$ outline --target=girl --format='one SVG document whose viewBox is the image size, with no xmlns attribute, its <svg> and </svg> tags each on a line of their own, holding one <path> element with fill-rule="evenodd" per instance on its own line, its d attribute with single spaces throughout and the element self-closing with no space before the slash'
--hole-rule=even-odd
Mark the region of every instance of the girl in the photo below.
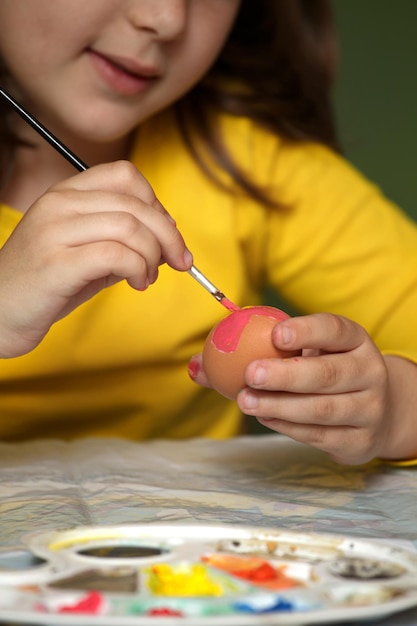
<svg viewBox="0 0 417 626">
<path fill-rule="evenodd" d="M 239 433 L 242 411 L 274 430 L 322 449 L 340 463 L 362 463 L 374 457 L 406 459 L 417 455 L 416 417 L 417 395 L 417 327 L 414 320 L 417 303 L 417 231 L 414 224 L 339 156 L 329 100 L 335 65 L 335 42 L 330 9 L 327 0 L 75 0 L 0 1 L 0 50 L 3 85 L 92 168 L 80 175 L 16 115 L 2 108 L 2 178 L 0 216 L 0 430 L 5 441 L 38 437 L 119 436 L 132 438 L 209 436 L 226 437 Z M 239 306 L 260 303 L 265 285 L 271 286 L 304 314 L 275 326 L 272 339 L 280 349 L 303 349 L 302 359 L 256 361 L 247 366 L 245 387 L 234 404 L 207 388 L 199 351 L 208 332 L 226 311 L 184 272 L 193 262 L 182 235 L 204 273 Z"/>
</svg>

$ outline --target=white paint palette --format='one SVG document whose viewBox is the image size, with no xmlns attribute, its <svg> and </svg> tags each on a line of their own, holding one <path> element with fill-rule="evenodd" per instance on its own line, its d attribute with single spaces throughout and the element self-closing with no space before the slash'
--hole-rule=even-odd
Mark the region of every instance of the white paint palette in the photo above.
<svg viewBox="0 0 417 626">
<path fill-rule="evenodd" d="M 417 552 L 390 544 L 334 535 L 292 532 L 287 530 L 235 526 L 175 525 L 147 525 L 91 526 L 32 534 L 25 537 L 22 551 L 0 552 L 0 620 L 11 623 L 40 624 L 47 626 L 84 626 L 167 626 L 171 625 L 216 626 L 275 625 L 292 626 L 378 619 L 417 605 Z"/>
</svg>

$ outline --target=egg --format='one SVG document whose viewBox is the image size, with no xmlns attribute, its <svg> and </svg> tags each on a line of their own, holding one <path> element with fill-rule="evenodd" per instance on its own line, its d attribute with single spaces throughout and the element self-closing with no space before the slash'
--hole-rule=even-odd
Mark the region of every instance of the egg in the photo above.
<svg viewBox="0 0 417 626">
<path fill-rule="evenodd" d="M 203 350 L 203 368 L 211 386 L 222 395 L 231 399 L 235 399 L 239 391 L 246 386 L 245 379 L 245 370 L 250 362 L 257 359 L 270 358 L 286 358 L 300 354 L 300 352 L 285 352 L 278 349 L 272 343 L 272 329 L 277 323 L 289 318 L 285 312 L 277 308 L 269 306 L 253 306 L 236 310 L 220 321 L 210 332 L 205 342 Z"/>
</svg>

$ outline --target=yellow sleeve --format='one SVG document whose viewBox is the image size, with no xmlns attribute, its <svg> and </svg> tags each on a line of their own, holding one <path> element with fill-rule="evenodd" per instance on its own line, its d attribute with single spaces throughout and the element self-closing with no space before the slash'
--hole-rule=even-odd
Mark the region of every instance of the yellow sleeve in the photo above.
<svg viewBox="0 0 417 626">
<path fill-rule="evenodd" d="M 417 363 L 417 228 L 415 223 L 342 158 L 320 145 L 307 144 L 303 146 L 283 144 L 278 150 L 273 173 L 276 197 L 287 207 L 285 211 L 271 211 L 266 270 L 269 282 L 293 305 L 302 313 L 327 311 L 343 315 L 361 324 L 375 341 L 382 353 L 401 356 Z"/>
</svg>

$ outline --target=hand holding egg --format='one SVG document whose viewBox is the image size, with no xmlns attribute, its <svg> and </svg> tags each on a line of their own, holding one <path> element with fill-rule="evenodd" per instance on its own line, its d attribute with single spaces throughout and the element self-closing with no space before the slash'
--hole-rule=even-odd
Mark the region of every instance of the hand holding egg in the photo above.
<svg viewBox="0 0 417 626">
<path fill-rule="evenodd" d="M 199 384 L 213 388 L 226 397 L 237 400 L 240 410 L 248 416 L 254 416 L 263 426 L 297 441 L 323 450 L 336 462 L 348 465 L 364 463 L 376 457 L 390 458 L 391 442 L 396 439 L 391 430 L 391 409 L 388 377 L 393 357 L 384 357 L 364 328 L 346 317 L 330 313 L 318 313 L 293 317 L 291 323 L 279 324 L 289 319 L 288 315 L 276 308 L 259 306 L 235 311 L 217 324 L 207 338 L 202 354 L 196 355 L 190 362 L 190 376 Z M 281 346 L 292 346 L 292 351 L 275 348 L 274 343 Z M 416 457 L 414 443 L 409 456 Z M 403 366 L 408 368 L 410 362 L 404 360 Z M 303 358 L 295 358 L 302 353 Z"/>
<path fill-rule="evenodd" d="M 245 370 L 250 362 L 257 359 L 270 358 L 285 358 L 296 356 L 300 352 L 285 352 L 278 349 L 274 346 L 271 335 L 273 327 L 279 322 L 289 318 L 288 314 L 279 309 L 268 306 L 253 306 L 234 311 L 218 323 L 212 330 L 206 340 L 203 351 L 203 368 L 211 386 L 225 397 L 235 399 L 240 390 L 245 386 Z"/>
</svg>

